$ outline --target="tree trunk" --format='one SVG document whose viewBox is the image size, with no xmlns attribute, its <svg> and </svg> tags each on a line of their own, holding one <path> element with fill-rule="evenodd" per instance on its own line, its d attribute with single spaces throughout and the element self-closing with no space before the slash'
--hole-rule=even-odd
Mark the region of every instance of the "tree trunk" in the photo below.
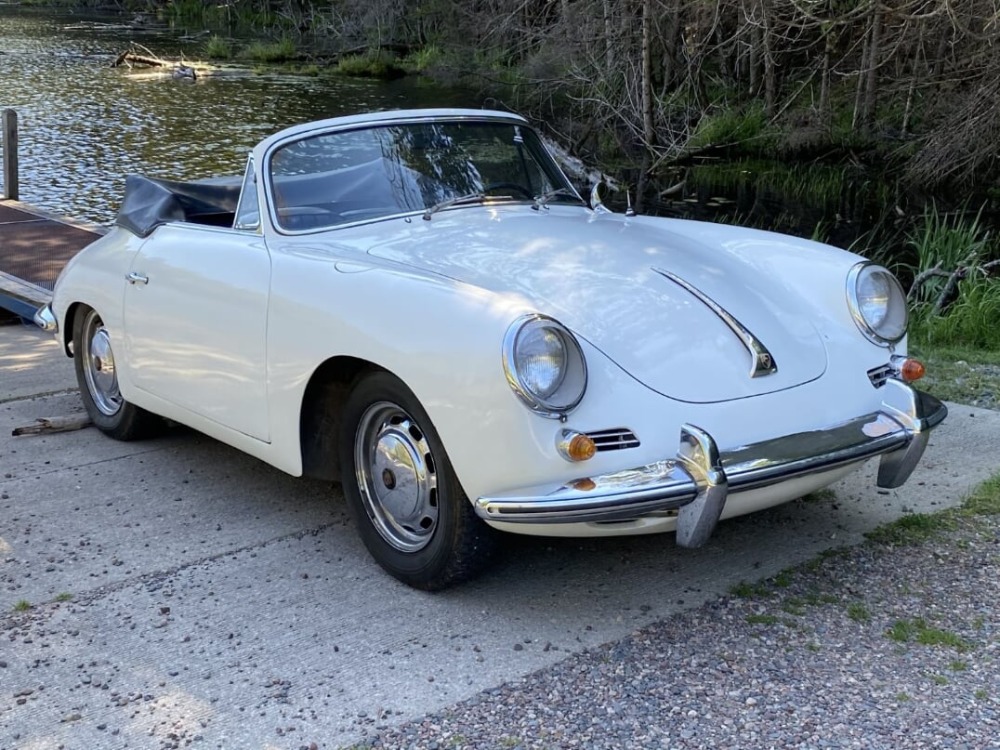
<svg viewBox="0 0 1000 750">
<path fill-rule="evenodd" d="M 651 148 L 655 146 L 655 131 L 653 115 L 652 46 L 651 36 L 653 23 L 652 14 L 652 0 L 643 0 L 642 5 L 641 34 L 641 54 L 642 58 L 641 71 L 641 102 L 643 122 L 643 134 L 646 147 Z"/>
<path fill-rule="evenodd" d="M 880 52 L 882 21 L 882 13 L 876 1 L 873 5 L 873 13 L 869 39 L 867 67 L 863 74 L 864 82 L 862 103 L 860 117 L 860 124 L 864 132 L 870 135 L 874 125 L 877 100 L 878 72 Z"/>
</svg>

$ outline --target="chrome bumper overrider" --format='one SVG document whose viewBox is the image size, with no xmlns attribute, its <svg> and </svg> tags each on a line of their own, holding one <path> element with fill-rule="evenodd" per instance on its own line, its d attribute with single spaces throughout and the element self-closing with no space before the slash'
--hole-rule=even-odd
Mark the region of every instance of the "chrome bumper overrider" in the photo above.
<svg viewBox="0 0 1000 750">
<path fill-rule="evenodd" d="M 52 310 L 50 305 L 46 304 L 35 312 L 33 319 L 34 323 L 45 331 L 54 334 L 58 332 L 58 322 Z"/>
<path fill-rule="evenodd" d="M 879 390 L 884 399 L 880 410 L 828 428 L 785 436 L 720 453 L 712 436 L 692 424 L 682 426 L 677 456 L 628 470 L 576 480 L 557 487 L 535 487 L 478 499 L 475 512 L 484 519 L 500 522 L 546 524 L 626 520 L 665 510 L 678 510 L 677 541 L 681 546 L 700 546 L 708 540 L 720 516 L 728 494 L 757 488 L 820 472 L 881 455 L 877 486 L 890 489 L 904 484 L 921 458 L 931 430 L 944 420 L 948 410 L 941 401 L 892 378 Z"/>
</svg>

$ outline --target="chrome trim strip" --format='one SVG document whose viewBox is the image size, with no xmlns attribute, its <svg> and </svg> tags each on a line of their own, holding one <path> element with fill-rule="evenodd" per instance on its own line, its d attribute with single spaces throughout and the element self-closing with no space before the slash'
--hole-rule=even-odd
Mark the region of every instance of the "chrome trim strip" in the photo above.
<svg viewBox="0 0 1000 750">
<path fill-rule="evenodd" d="M 681 517 L 690 503 L 689 518 L 678 522 L 680 544 L 692 546 L 707 540 L 730 493 L 746 491 L 882 456 L 877 483 L 879 487 L 897 488 L 909 478 L 927 443 L 929 431 L 942 422 L 948 411 L 941 401 L 892 378 L 886 384 L 883 409 L 824 429 L 784 436 L 719 453 L 712 435 L 690 424 L 682 427 L 677 457 L 622 471 L 579 479 L 565 484 L 524 488 L 504 494 L 480 497 L 475 504 L 476 515 L 489 521 L 519 523 L 560 523 L 628 520 L 661 511 L 681 509 Z"/>
<path fill-rule="evenodd" d="M 676 509 L 694 500 L 697 494 L 696 484 L 687 471 L 674 460 L 665 460 L 632 469 L 574 481 L 554 488 L 530 488 L 521 493 L 502 496 L 480 498 L 476 504 L 476 514 L 487 520 L 530 523 L 555 523 L 624 520 L 667 509 Z"/>
<path fill-rule="evenodd" d="M 633 431 L 627 428 L 617 428 L 597 431 L 589 431 L 584 433 L 594 441 L 598 452 L 614 451 L 635 448 L 640 446 L 640 441 Z"/>
<path fill-rule="evenodd" d="M 54 334 L 58 334 L 58 321 L 51 309 L 51 305 L 47 304 L 37 310 L 33 317 L 33 322 L 44 331 Z"/>
<path fill-rule="evenodd" d="M 750 373 L 751 378 L 761 377 L 777 372 L 777 365 L 772 355 L 760 340 L 730 313 L 701 291 L 677 275 L 663 269 L 654 267 L 652 270 L 677 284 L 697 298 L 722 320 L 727 325 L 746 347 L 751 356 L 752 362 Z"/>
</svg>

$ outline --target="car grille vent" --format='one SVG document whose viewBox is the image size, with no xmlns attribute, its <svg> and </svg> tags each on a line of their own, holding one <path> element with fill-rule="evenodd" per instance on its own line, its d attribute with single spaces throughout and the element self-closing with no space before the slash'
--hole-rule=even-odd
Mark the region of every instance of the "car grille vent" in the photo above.
<svg viewBox="0 0 1000 750">
<path fill-rule="evenodd" d="M 634 448 L 640 446 L 640 441 L 632 431 L 626 428 L 611 429 L 586 433 L 595 443 L 598 452 L 609 451 L 613 451 Z"/>
<path fill-rule="evenodd" d="M 869 370 L 867 374 L 872 384 L 875 388 L 879 388 L 883 386 L 888 379 L 896 373 L 894 369 L 890 364 L 886 364 Z"/>
</svg>

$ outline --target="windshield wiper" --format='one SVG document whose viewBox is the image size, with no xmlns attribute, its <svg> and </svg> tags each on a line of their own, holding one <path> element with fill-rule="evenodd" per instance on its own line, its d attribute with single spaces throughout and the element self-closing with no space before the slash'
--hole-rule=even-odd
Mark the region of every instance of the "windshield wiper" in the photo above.
<svg viewBox="0 0 1000 750">
<path fill-rule="evenodd" d="M 470 204 L 479 202 L 483 202 L 489 199 L 511 199 L 513 196 L 504 196 L 488 195 L 483 192 L 475 192 L 442 201 L 428 208 L 424 213 L 422 218 L 425 220 L 430 220 L 433 214 L 441 210 L 455 206 Z"/>
<path fill-rule="evenodd" d="M 563 197 L 568 197 L 574 200 L 582 203 L 583 201 L 573 190 L 563 187 L 559 187 L 545 192 L 535 197 L 532 208 L 538 210 L 543 206 L 547 205 L 551 201 L 556 198 Z"/>
</svg>

